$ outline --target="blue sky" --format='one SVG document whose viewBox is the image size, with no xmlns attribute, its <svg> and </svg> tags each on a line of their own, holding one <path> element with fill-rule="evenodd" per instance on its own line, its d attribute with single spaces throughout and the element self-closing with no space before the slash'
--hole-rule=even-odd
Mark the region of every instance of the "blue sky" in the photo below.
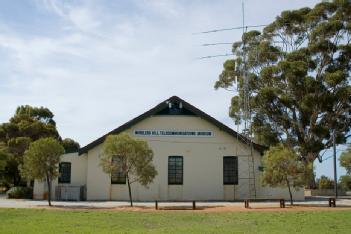
<svg viewBox="0 0 351 234">
<path fill-rule="evenodd" d="M 98 0 L 2 0 L 0 10 L 0 97 L 2 105 L 0 107 L 0 122 L 5 122 L 12 116 L 17 106 L 27 104 L 35 106 L 45 106 L 54 112 L 59 132 L 64 137 L 70 137 L 84 145 L 152 107 L 172 95 L 178 95 L 219 120 L 234 128 L 234 124 L 227 114 L 231 93 L 224 90 L 214 90 L 213 86 L 219 75 L 225 58 L 202 60 L 195 59 L 202 56 L 229 53 L 231 49 L 230 44 L 214 47 L 201 47 L 202 43 L 232 42 L 240 39 L 241 30 L 209 34 L 193 35 L 193 33 L 213 29 L 240 26 L 242 22 L 241 7 L 241 0 L 202 1 L 170 0 L 132 0 L 128 1 Z M 314 5 L 319 1 L 305 0 L 281 0 L 278 5 L 276 0 L 245 0 L 246 25 L 269 24 L 281 11 Z M 320 164 L 316 163 L 317 176 L 324 174 L 332 177 L 332 158 Z M 346 172 L 339 167 L 339 175 Z M 331 153 L 327 151 L 326 158 Z"/>
</svg>

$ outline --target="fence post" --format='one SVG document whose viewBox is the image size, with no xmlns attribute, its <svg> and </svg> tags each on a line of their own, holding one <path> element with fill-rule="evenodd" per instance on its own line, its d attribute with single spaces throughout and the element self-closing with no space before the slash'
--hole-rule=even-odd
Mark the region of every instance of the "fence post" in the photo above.
<svg viewBox="0 0 351 234">
<path fill-rule="evenodd" d="M 196 208 L 196 204 L 194 200 L 193 202 L 193 210 L 197 209 Z"/>
<path fill-rule="evenodd" d="M 155 201 L 155 209 L 158 210 L 158 201 Z"/>
</svg>

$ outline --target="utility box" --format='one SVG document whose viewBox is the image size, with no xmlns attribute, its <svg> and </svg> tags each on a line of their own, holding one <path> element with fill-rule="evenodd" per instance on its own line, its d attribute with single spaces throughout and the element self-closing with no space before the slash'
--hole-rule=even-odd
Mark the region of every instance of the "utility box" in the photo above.
<svg viewBox="0 0 351 234">
<path fill-rule="evenodd" d="M 81 201 L 85 200 L 85 195 L 86 191 L 85 186 L 56 186 L 55 191 L 55 200 L 62 201 Z"/>
</svg>

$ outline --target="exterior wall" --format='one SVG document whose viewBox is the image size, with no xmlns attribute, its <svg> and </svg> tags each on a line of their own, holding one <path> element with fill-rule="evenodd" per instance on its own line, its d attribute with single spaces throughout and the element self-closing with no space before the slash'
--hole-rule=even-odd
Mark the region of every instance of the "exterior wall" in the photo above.
<svg viewBox="0 0 351 234">
<path fill-rule="evenodd" d="M 165 130 L 210 130 L 215 134 L 211 137 L 170 137 L 164 136 L 160 137 L 150 136 L 138 137 L 147 141 L 149 145 L 154 151 L 154 164 L 158 173 L 152 184 L 147 188 L 136 183 L 132 185 L 132 189 L 133 199 L 137 201 L 170 200 L 229 200 L 249 198 L 249 166 L 248 157 L 250 154 L 250 147 L 240 142 L 232 136 L 222 131 L 215 126 L 199 117 L 189 116 L 171 116 L 156 116 L 150 117 L 140 122 L 127 131 L 132 137 L 134 129 Z M 99 164 L 102 147 L 103 146 L 99 145 L 83 155 L 87 160 L 87 178 L 86 182 L 87 186 L 87 200 L 128 200 L 128 190 L 127 185 L 110 184 L 110 176 L 103 172 Z M 287 189 L 262 187 L 260 181 L 260 172 L 258 168 L 261 164 L 261 156 L 254 150 L 254 160 L 256 191 L 257 198 L 288 198 L 289 194 Z M 238 156 L 239 174 L 239 184 L 234 186 L 232 185 L 223 185 L 223 156 Z M 183 185 L 168 185 L 168 156 L 183 156 Z M 304 199 L 303 189 L 293 192 L 294 199 L 300 200 Z"/>
<path fill-rule="evenodd" d="M 52 199 L 56 198 L 55 197 L 55 189 L 57 185 L 64 186 L 85 186 L 86 184 L 87 174 L 86 176 L 87 170 L 87 159 L 86 155 L 80 155 L 79 157 L 78 153 L 68 153 L 70 154 L 65 154 L 61 156 L 61 162 L 70 162 L 71 164 L 71 183 L 59 184 L 58 182 L 58 178 L 55 179 L 52 183 Z M 44 199 L 44 195 L 48 190 L 48 188 L 45 181 L 41 181 L 35 180 L 34 185 L 33 194 L 33 198 L 36 199 Z"/>
<path fill-rule="evenodd" d="M 305 196 L 335 196 L 335 190 L 333 189 L 306 189 L 304 192 Z M 339 188 L 338 190 L 338 194 L 339 196 L 343 196 L 347 195 L 347 192 L 344 190 Z"/>
<path fill-rule="evenodd" d="M 154 153 L 154 164 L 158 173 L 152 184 L 147 188 L 136 183 L 132 185 L 132 193 L 134 201 L 175 200 L 236 200 L 250 198 L 249 179 L 249 163 L 250 147 L 242 143 L 227 133 L 222 131 L 215 126 L 199 117 L 189 116 L 153 116 L 142 121 L 126 131 L 133 136 L 134 129 L 165 130 L 200 130 L 213 132 L 213 137 L 153 137 L 149 136 L 139 137 L 147 141 Z M 59 184 L 62 186 L 86 186 L 87 192 L 87 200 L 128 200 L 128 185 L 110 184 L 110 176 L 103 172 L 99 164 L 103 145 L 99 145 L 80 156 L 76 153 L 62 155 L 61 162 L 71 162 L 71 184 Z M 254 161 L 256 192 L 256 198 L 289 198 L 288 188 L 278 188 L 262 187 L 260 181 L 260 173 L 258 169 L 261 164 L 261 157 L 259 153 L 253 150 Z M 239 181 L 238 185 L 223 185 L 223 156 L 238 156 Z M 183 156 L 183 185 L 168 185 L 168 156 Z M 47 190 L 46 183 L 35 181 L 33 194 L 35 199 L 44 199 L 43 195 Z M 304 191 L 302 187 L 299 191 L 293 191 L 293 199 L 304 200 Z M 58 184 L 57 178 L 53 183 L 52 199 L 55 195 L 55 188 Z"/>
</svg>

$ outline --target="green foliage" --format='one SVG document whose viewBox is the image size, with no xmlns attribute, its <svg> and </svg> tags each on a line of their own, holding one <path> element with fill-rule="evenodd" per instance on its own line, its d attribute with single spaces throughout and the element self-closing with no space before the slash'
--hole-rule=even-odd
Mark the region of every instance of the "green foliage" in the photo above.
<svg viewBox="0 0 351 234">
<path fill-rule="evenodd" d="M 1 142 L 0 144 L 0 187 L 1 187 L 5 186 L 6 187 L 6 185 L 5 185 L 6 181 L 5 176 L 5 172 L 7 164 L 7 163 L 9 156 L 8 152 L 6 150 L 6 146 L 5 148 Z"/>
<path fill-rule="evenodd" d="M 60 139 L 59 135 L 56 129 L 56 124 L 53 119 L 54 115 L 49 109 L 42 107 L 32 107 L 27 105 L 25 106 L 19 106 L 14 115 L 9 121 L 0 125 L 0 138 L 1 148 L 5 151 L 8 156 L 7 159 L 7 165 L 5 169 L 1 174 L 1 177 L 4 178 L 5 182 L 8 186 L 13 185 L 19 185 L 22 181 L 18 167 L 23 164 L 23 157 L 24 153 L 28 148 L 31 142 L 35 141 L 43 137 L 52 137 L 56 139 Z"/>
<path fill-rule="evenodd" d="M 4 171 L 7 163 L 7 160 L 9 156 L 8 152 L 6 151 L 6 147 L 3 147 L 3 144 L 0 143 L 0 171 Z"/>
<path fill-rule="evenodd" d="M 26 183 L 22 180 L 19 168 L 23 163 L 23 159 L 24 153 L 28 148 L 31 142 L 33 142 L 41 138 L 51 137 L 60 141 L 62 140 L 57 131 L 53 113 L 48 108 L 42 107 L 34 107 L 26 105 L 27 106 L 18 106 L 14 115 L 8 122 L 0 124 L 0 181 L 1 184 L 8 188 L 14 185 L 21 185 Z M 73 152 L 77 152 L 79 148 L 79 144 L 71 139 L 67 138 L 62 141 L 62 143 L 67 153 Z M 6 166 L 2 171 L 1 167 L 1 159 L 5 153 L 1 153 L 2 152 L 6 152 Z"/>
<path fill-rule="evenodd" d="M 263 184 L 269 185 L 273 187 L 288 187 L 291 200 L 292 201 L 291 187 L 298 189 L 304 184 L 304 166 L 302 162 L 298 160 L 298 155 L 293 151 L 285 147 L 281 144 L 273 147 L 266 151 L 263 157 L 263 169 L 262 180 Z"/>
<path fill-rule="evenodd" d="M 341 176 L 339 179 L 339 181 L 340 187 L 346 191 L 350 191 L 351 189 L 351 176 L 349 175 L 343 175 L 345 176 Z"/>
<path fill-rule="evenodd" d="M 45 180 L 48 175 L 52 179 L 58 177 L 58 164 L 60 160 L 60 156 L 64 153 L 64 149 L 60 143 L 56 140 L 52 138 L 42 138 L 30 144 L 29 149 L 25 152 L 24 159 L 24 163 L 21 171 L 23 176 L 29 179 Z"/>
<path fill-rule="evenodd" d="M 8 198 L 19 199 L 32 199 L 33 195 L 33 189 L 29 187 L 11 187 L 6 193 L 8 197 Z"/>
<path fill-rule="evenodd" d="M 79 143 L 74 141 L 74 140 L 69 138 L 65 138 L 61 143 L 65 150 L 65 153 L 69 153 L 78 152 L 78 151 L 80 147 Z"/>
<path fill-rule="evenodd" d="M 326 176 L 322 175 L 318 180 L 317 178 L 317 185 L 319 189 L 332 189 L 334 188 L 334 184 L 335 184 L 333 180 L 332 180 Z"/>
<path fill-rule="evenodd" d="M 314 8 L 302 8 L 297 10 L 283 11 L 271 24 L 264 28 L 263 32 L 251 31 L 244 34 L 241 41 L 234 42 L 232 50 L 236 58 L 225 62 L 215 88 L 238 88 L 238 94 L 232 98 L 230 115 L 238 124 L 244 120 L 244 65 L 242 61 L 246 61 L 245 69 L 248 79 L 247 85 L 250 98 L 250 109 L 252 124 L 252 129 L 256 139 L 259 143 L 269 146 L 275 145 L 280 142 L 297 152 L 300 158 L 308 165 L 318 158 L 320 152 L 332 146 L 332 131 L 335 130 L 337 144 L 346 142 L 350 132 L 351 122 L 349 114 L 351 110 L 351 80 L 350 75 L 351 43 L 351 1 L 335 1 L 318 3 Z"/>
<path fill-rule="evenodd" d="M 59 135 L 56 129 L 56 124 L 53 119 L 54 115 L 49 109 L 42 107 L 32 107 L 27 105 L 25 106 L 19 106 L 16 111 L 14 116 L 10 120 L 8 123 L 3 123 L 1 127 L 4 134 L 0 136 L 0 140 L 9 140 L 18 137 L 26 137 L 34 141 L 42 137 L 53 137 L 59 139 Z"/>
<path fill-rule="evenodd" d="M 343 152 L 340 156 L 339 158 L 340 166 L 345 168 L 347 172 L 348 175 L 351 175 L 351 147 L 349 147 L 346 152 Z"/>
<path fill-rule="evenodd" d="M 280 144 L 279 145 L 272 147 L 267 151 L 265 153 L 263 157 L 263 169 L 264 167 L 262 179 L 264 184 L 267 184 L 273 187 L 285 187 L 287 180 L 291 181 L 291 186 L 298 188 L 303 184 L 301 181 L 301 175 L 303 172 L 303 165 L 298 159 L 296 153 Z"/>
<path fill-rule="evenodd" d="M 50 138 L 42 138 L 30 144 L 29 149 L 25 152 L 23 165 L 21 168 L 21 172 L 24 177 L 29 179 L 46 180 L 48 186 L 49 192 L 48 201 L 51 206 L 51 184 L 52 180 L 58 176 L 58 165 L 60 161 L 60 157 L 64 152 L 64 148 L 56 139 L 48 137 Z"/>
<path fill-rule="evenodd" d="M 146 187 L 150 183 L 151 183 L 157 174 L 157 172 L 152 162 L 153 158 L 153 152 L 145 141 L 138 139 L 131 138 L 127 133 L 123 133 L 118 135 L 109 135 L 106 139 L 103 145 L 103 153 L 100 159 L 100 165 L 105 173 L 110 174 L 114 171 L 121 171 L 126 174 L 130 197 L 131 203 L 132 206 L 132 200 L 131 193 L 130 184 L 137 182 Z M 118 162 L 113 163 L 112 158 L 118 156 L 119 158 Z"/>
</svg>

